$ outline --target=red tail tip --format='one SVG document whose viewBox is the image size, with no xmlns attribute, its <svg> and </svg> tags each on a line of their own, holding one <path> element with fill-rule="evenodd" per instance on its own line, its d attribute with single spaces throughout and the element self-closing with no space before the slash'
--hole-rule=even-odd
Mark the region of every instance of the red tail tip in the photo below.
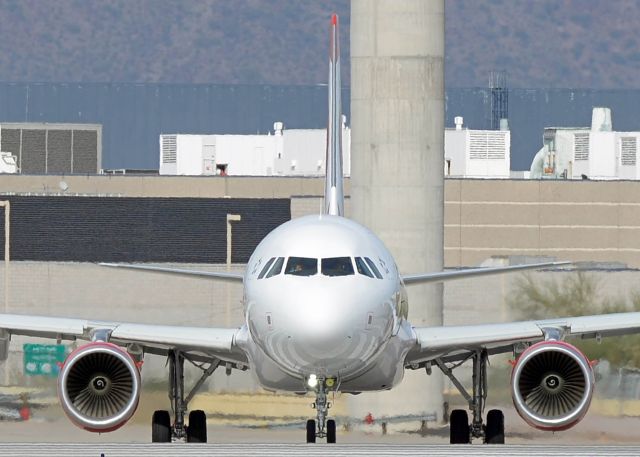
<svg viewBox="0 0 640 457">
<path fill-rule="evenodd" d="M 337 23 L 338 19 L 337 14 L 333 13 L 331 19 L 332 26 L 333 25 L 337 25 Z"/>
</svg>

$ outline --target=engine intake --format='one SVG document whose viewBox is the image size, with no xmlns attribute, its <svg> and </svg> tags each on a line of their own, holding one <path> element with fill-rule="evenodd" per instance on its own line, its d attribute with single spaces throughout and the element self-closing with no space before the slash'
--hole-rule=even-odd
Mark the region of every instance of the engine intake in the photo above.
<svg viewBox="0 0 640 457">
<path fill-rule="evenodd" d="M 95 342 L 81 347 L 69 355 L 62 368 L 58 379 L 58 394 L 63 409 L 72 422 L 85 429 L 96 432 L 106 432 L 115 430 L 125 424 L 132 416 L 137 408 L 140 391 L 140 374 L 137 366 L 130 356 L 119 347 L 109 343 Z"/>
<path fill-rule="evenodd" d="M 515 407 L 522 418 L 532 426 L 539 429 L 556 431 L 568 429 L 578 423 L 585 415 L 590 405 L 594 387 L 594 377 L 590 363 L 578 349 L 568 343 L 557 341 L 545 341 L 532 346 L 523 353 L 514 367 L 511 383 L 512 395 Z"/>
</svg>

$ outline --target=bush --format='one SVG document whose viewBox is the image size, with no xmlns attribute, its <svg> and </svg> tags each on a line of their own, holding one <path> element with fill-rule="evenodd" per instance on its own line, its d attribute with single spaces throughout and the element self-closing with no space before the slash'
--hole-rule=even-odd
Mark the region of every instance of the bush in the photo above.
<svg viewBox="0 0 640 457">
<path fill-rule="evenodd" d="M 553 278 L 536 281 L 531 273 L 518 276 L 506 302 L 522 319 L 547 319 L 551 318 L 640 311 L 640 293 L 634 292 L 628 297 L 603 297 L 599 291 L 601 283 L 598 278 L 585 272 L 578 272 L 562 279 Z M 594 340 L 572 339 L 571 343 L 575 345 L 584 352 L 586 356 L 593 360 L 606 360 L 616 367 L 640 367 L 640 335 L 627 335 L 627 336 L 603 338 L 601 344 Z"/>
</svg>

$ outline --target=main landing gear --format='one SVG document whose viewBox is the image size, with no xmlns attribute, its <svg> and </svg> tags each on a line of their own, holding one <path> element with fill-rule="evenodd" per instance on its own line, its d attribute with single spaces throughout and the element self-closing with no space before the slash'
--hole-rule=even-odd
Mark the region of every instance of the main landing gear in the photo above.
<svg viewBox="0 0 640 457">
<path fill-rule="evenodd" d="M 327 443 L 336 443 L 336 424 L 334 419 L 327 419 L 328 411 L 331 406 L 331 402 L 328 402 L 327 393 L 335 384 L 335 379 L 331 378 L 318 378 L 316 387 L 316 399 L 312 406 L 317 411 L 317 421 L 312 419 L 308 420 L 306 426 L 306 443 L 315 443 L 317 438 L 326 438 Z"/>
<path fill-rule="evenodd" d="M 185 422 L 185 417 L 189 403 L 198 390 L 209 376 L 219 367 L 220 361 L 216 360 L 205 368 L 186 358 L 184 354 L 176 349 L 168 352 L 169 370 L 169 398 L 171 402 L 173 415 L 173 424 L 172 426 L 169 411 L 163 410 L 154 411 L 152 419 L 152 442 L 162 442 L 183 441 L 195 443 L 207 443 L 207 436 L 206 417 L 203 410 L 192 410 L 188 416 L 188 426 Z M 184 363 L 185 359 L 203 370 L 203 374 L 185 398 L 184 381 Z"/>
<path fill-rule="evenodd" d="M 482 438 L 485 444 L 504 444 L 505 440 L 504 427 L 504 416 L 502 411 L 497 409 L 490 410 L 487 415 L 486 423 L 482 423 L 487 394 L 487 364 L 488 356 L 486 350 L 478 350 L 469 357 L 473 360 L 472 391 L 471 396 L 454 375 L 452 370 L 464 363 L 467 359 L 455 366 L 449 367 L 441 360 L 437 358 L 436 363 L 443 373 L 449 378 L 469 404 L 469 409 L 473 415 L 470 423 L 467 411 L 460 409 L 453 410 L 450 415 L 450 444 L 469 444 L 475 438 Z"/>
</svg>

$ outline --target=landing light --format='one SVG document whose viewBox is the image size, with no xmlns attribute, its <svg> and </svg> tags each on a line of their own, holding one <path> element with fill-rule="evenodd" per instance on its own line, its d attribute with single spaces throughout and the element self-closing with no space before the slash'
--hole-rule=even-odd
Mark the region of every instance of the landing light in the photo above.
<svg viewBox="0 0 640 457">
<path fill-rule="evenodd" d="M 311 374 L 308 379 L 307 382 L 307 383 L 310 388 L 314 388 L 317 386 L 318 382 L 317 376 L 315 374 Z"/>
</svg>

